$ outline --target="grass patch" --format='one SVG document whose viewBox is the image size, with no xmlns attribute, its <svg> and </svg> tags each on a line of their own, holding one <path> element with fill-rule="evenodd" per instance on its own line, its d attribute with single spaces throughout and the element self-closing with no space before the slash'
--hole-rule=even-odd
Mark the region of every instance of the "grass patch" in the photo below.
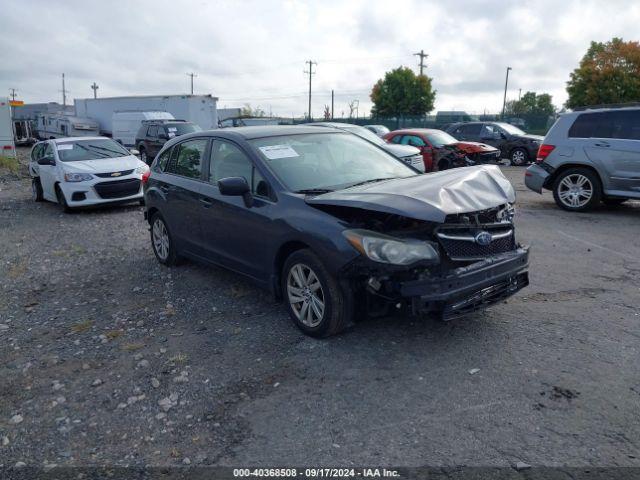
<svg viewBox="0 0 640 480">
<path fill-rule="evenodd" d="M 136 343 L 129 343 L 121 346 L 121 350 L 128 351 L 134 351 L 142 349 L 145 345 L 144 344 Z"/>
<path fill-rule="evenodd" d="M 110 330 L 112 331 L 108 331 L 105 335 L 106 336 L 108 340 L 113 340 L 118 338 L 124 334 L 123 330 Z"/>
<path fill-rule="evenodd" d="M 0 168 L 9 170 L 9 171 L 13 173 L 17 173 L 18 171 L 19 163 L 17 159 L 12 157 L 2 156 L 0 154 Z"/>
<path fill-rule="evenodd" d="M 19 260 L 18 262 L 12 265 L 8 270 L 8 276 L 13 279 L 16 279 L 24 275 L 27 271 L 27 264 L 25 260 Z"/>
<path fill-rule="evenodd" d="M 173 356 L 168 359 L 170 362 L 177 363 L 186 363 L 189 357 L 185 354 L 180 353 L 178 354 Z"/>
<path fill-rule="evenodd" d="M 86 321 L 76 324 L 71 328 L 72 332 L 77 333 L 81 333 L 86 331 L 90 329 L 93 325 L 93 321 L 91 320 L 86 320 Z"/>
</svg>

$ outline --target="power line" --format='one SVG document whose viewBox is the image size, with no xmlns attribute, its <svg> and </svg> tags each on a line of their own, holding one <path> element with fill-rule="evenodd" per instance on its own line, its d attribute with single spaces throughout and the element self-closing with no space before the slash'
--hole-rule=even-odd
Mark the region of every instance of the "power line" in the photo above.
<svg viewBox="0 0 640 480">
<path fill-rule="evenodd" d="M 313 66 L 318 64 L 317 63 L 317 62 L 310 60 L 304 62 L 309 65 L 309 70 L 303 72 L 309 74 L 309 80 L 308 103 L 308 116 L 309 120 L 312 120 L 311 103 L 311 97 L 312 79 L 312 75 L 317 73 L 313 71 Z"/>
<path fill-rule="evenodd" d="M 195 73 L 191 72 L 190 72 L 185 74 L 190 77 L 191 95 L 195 94 L 194 93 L 193 78 L 198 76 Z"/>
</svg>

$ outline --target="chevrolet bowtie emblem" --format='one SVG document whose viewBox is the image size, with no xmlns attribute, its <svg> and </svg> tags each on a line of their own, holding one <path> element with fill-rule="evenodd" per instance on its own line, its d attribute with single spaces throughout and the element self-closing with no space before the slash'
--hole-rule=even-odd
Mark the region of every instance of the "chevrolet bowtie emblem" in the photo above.
<svg viewBox="0 0 640 480">
<path fill-rule="evenodd" d="M 111 177 L 116 177 L 121 176 L 121 172 L 113 172 L 112 174 L 111 172 Z"/>
</svg>

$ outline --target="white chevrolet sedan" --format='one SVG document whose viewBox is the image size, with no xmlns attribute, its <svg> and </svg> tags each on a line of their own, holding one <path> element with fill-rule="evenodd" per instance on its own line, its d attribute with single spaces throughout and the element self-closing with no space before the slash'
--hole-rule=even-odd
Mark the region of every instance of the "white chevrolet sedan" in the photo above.
<svg viewBox="0 0 640 480">
<path fill-rule="evenodd" d="M 142 179 L 149 174 L 148 166 L 120 144 L 109 138 L 103 137 L 70 137 L 43 141 L 34 145 L 30 157 L 29 170 L 32 177 L 32 194 L 35 201 L 46 200 L 59 203 L 65 212 L 77 207 L 109 203 L 143 202 Z"/>
</svg>

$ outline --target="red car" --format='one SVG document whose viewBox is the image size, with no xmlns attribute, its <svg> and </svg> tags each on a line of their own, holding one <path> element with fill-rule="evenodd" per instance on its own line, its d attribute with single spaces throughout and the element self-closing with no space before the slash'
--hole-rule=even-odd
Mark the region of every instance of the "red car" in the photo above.
<svg viewBox="0 0 640 480">
<path fill-rule="evenodd" d="M 414 146 L 420 149 L 425 165 L 426 172 L 485 163 L 497 163 L 500 159 L 500 150 L 492 146 L 476 142 L 459 141 L 444 131 L 436 129 L 418 129 L 405 129 L 392 131 L 383 137 L 389 143 Z"/>
</svg>

